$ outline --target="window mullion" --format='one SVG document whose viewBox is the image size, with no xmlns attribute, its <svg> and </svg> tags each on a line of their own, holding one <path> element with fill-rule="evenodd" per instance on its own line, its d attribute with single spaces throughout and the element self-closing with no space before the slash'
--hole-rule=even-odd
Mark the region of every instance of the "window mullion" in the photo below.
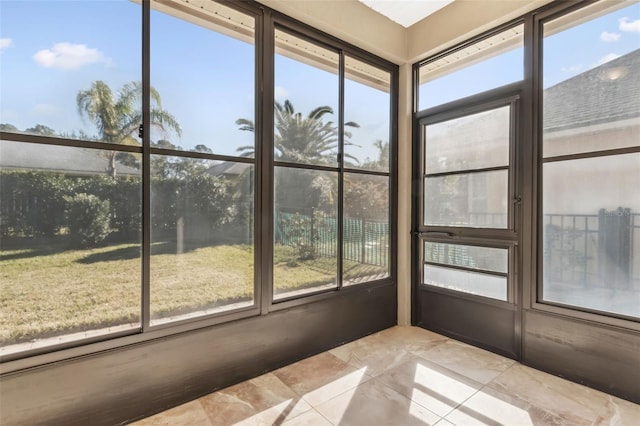
<svg viewBox="0 0 640 426">
<path fill-rule="evenodd" d="M 344 195 L 344 159 L 345 155 L 344 144 L 344 113 L 345 105 L 344 98 L 345 60 L 344 51 L 341 51 L 339 58 L 339 98 L 338 127 L 338 163 L 339 167 L 338 186 L 338 198 L 337 227 L 336 231 L 337 235 L 337 280 L 338 288 L 341 288 L 343 284 L 343 250 L 344 246 L 343 241 Z"/>
<path fill-rule="evenodd" d="M 142 147 L 143 151 L 142 166 L 142 246 L 142 302 L 141 306 L 142 332 L 147 331 L 150 326 L 150 273 L 151 227 L 151 192 L 150 169 L 150 131 L 151 127 L 150 120 L 150 8 L 150 0 L 142 1 L 142 121 Z"/>
<path fill-rule="evenodd" d="M 256 118 L 257 125 L 256 130 L 258 137 L 256 148 L 256 160 L 260 165 L 260 200 L 257 218 L 260 218 L 260 235 L 255 244 L 259 244 L 261 255 L 259 259 L 260 281 L 259 303 L 262 316 L 268 313 L 273 302 L 274 288 L 273 272 L 274 268 L 274 243 L 275 239 L 274 230 L 275 190 L 274 137 L 274 103 L 275 47 L 275 27 L 273 15 L 270 11 L 264 11 L 262 18 L 262 30 L 259 34 L 259 44 L 262 48 L 262 63 L 256 68 L 261 71 L 259 87 L 262 107 L 257 111 Z"/>
</svg>

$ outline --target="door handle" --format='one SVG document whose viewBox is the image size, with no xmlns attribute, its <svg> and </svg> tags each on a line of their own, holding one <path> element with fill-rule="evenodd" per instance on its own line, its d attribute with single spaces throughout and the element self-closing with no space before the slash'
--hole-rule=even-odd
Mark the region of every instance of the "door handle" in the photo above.
<svg viewBox="0 0 640 426">
<path fill-rule="evenodd" d="M 455 234 L 451 232 L 441 231 L 427 231 L 423 233 L 428 236 L 444 236 L 451 237 L 455 235 Z"/>
<path fill-rule="evenodd" d="M 416 231 L 412 231 L 412 235 L 420 237 L 422 236 L 443 237 L 451 237 L 455 236 L 455 234 L 451 232 L 441 231 L 426 231 L 422 232 Z"/>
</svg>

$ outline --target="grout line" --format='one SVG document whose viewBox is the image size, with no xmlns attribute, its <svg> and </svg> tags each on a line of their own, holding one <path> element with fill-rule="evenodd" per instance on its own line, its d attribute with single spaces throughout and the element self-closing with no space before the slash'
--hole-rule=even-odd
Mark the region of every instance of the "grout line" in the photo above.
<svg viewBox="0 0 640 426">
<path fill-rule="evenodd" d="M 330 420 L 314 407 L 312 407 L 313 412 L 314 411 L 328 422 L 329 424 L 334 425 L 335 425 L 334 423 L 330 421 Z"/>
<path fill-rule="evenodd" d="M 297 398 L 293 400 L 294 407 L 300 401 L 302 401 L 306 403 L 310 408 L 297 414 L 294 416 L 290 417 L 286 414 L 285 417 L 282 421 L 277 421 L 273 424 L 275 425 L 282 425 L 294 420 L 295 419 L 314 410 L 314 407 L 303 399 L 303 398 L 296 395 L 298 397 Z M 284 414 L 281 411 L 280 415 Z"/>
<path fill-rule="evenodd" d="M 429 408 L 423 405 L 416 401 L 415 401 L 411 398 L 404 395 L 398 391 L 379 380 L 378 381 L 377 385 L 381 385 L 385 387 L 398 395 L 403 398 L 408 400 L 411 403 L 417 404 L 421 407 L 434 415 L 439 418 L 438 422 L 442 420 L 444 417 L 436 413 Z"/>
<path fill-rule="evenodd" d="M 469 400 L 474 396 L 480 392 L 486 385 L 483 385 L 472 394 L 459 403 L 445 414 L 442 416 L 442 419 L 446 419 L 446 417 L 458 409 L 458 408 L 462 406 Z"/>
<path fill-rule="evenodd" d="M 309 393 L 316 391 L 318 389 L 315 389 L 300 396 L 296 391 L 295 393 L 299 395 L 301 399 L 302 399 L 313 408 L 316 408 L 316 406 L 321 405 L 338 397 L 343 395 L 348 392 L 350 392 L 375 378 L 370 376 L 365 372 L 363 378 L 367 379 L 363 380 L 356 385 L 345 390 L 339 393 L 334 395 L 327 399 L 321 402 L 314 405 L 313 403 L 304 397 Z M 322 385 L 325 386 L 327 385 Z"/>
</svg>

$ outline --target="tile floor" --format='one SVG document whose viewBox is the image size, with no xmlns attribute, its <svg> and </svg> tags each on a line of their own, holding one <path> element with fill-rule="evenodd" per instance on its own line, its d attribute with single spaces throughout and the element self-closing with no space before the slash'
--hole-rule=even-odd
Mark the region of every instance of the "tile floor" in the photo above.
<svg viewBox="0 0 640 426">
<path fill-rule="evenodd" d="M 606 394 L 524 366 L 514 361 L 416 327 L 393 327 L 239 384 L 232 386 L 135 423 L 134 425 L 286 425 L 290 426 L 361 425 L 365 426 L 404 425 L 560 425 L 640 425 L 640 406 Z"/>
</svg>

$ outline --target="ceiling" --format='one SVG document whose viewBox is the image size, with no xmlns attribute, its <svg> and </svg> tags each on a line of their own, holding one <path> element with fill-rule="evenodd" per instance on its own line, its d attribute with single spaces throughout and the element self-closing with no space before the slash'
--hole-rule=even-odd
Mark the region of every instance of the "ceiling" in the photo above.
<svg viewBox="0 0 640 426">
<path fill-rule="evenodd" d="M 385 16 L 395 22 L 407 28 L 426 17 L 453 2 L 455 0 L 357 0 L 377 12 Z"/>
</svg>

